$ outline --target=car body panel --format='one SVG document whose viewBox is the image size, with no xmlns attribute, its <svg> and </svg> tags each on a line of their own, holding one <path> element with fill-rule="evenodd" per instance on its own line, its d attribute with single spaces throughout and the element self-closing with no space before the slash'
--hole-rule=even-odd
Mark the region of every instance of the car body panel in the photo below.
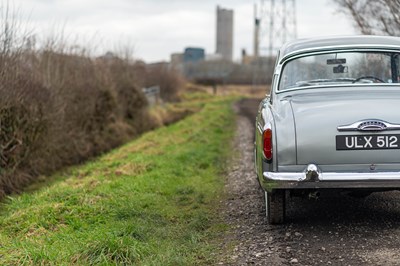
<svg viewBox="0 0 400 266">
<path fill-rule="evenodd" d="M 275 68 L 271 93 L 260 105 L 256 122 L 255 161 L 255 168 L 262 187 L 267 191 L 275 189 L 316 188 L 391 188 L 396 189 L 400 188 L 400 149 L 368 150 L 337 150 L 335 137 L 343 135 L 348 136 L 382 135 L 389 134 L 387 131 L 365 132 L 359 131 L 345 132 L 339 131 L 338 127 L 366 120 L 380 120 L 395 124 L 400 124 L 400 83 L 388 83 L 380 85 L 368 80 L 355 84 L 324 85 L 320 84 L 313 86 L 303 87 L 299 86 L 283 90 L 279 90 L 281 74 L 287 64 L 296 59 L 310 55 L 338 52 L 361 52 L 400 53 L 400 38 L 390 37 L 360 36 L 351 36 L 300 40 L 287 44 L 280 50 Z M 266 161 L 263 155 L 262 148 L 263 144 L 262 133 L 268 126 L 272 126 L 273 136 L 273 157 L 272 161 Z M 400 134 L 400 130 L 391 130 L 390 134 Z M 304 180 L 308 174 L 313 178 Z"/>
<path fill-rule="evenodd" d="M 296 124 L 297 150 L 298 164 L 307 164 L 311 162 L 319 165 L 330 164 L 345 164 L 350 162 L 353 164 L 360 164 L 395 163 L 399 161 L 400 155 L 400 149 L 385 150 L 385 152 L 373 150 L 336 150 L 335 139 L 335 135 L 347 135 L 386 134 L 388 133 L 376 132 L 371 133 L 361 132 L 338 132 L 337 127 L 343 125 L 351 124 L 358 121 L 373 119 L 377 119 L 387 121 L 393 123 L 400 123 L 400 117 L 398 112 L 400 104 L 400 92 L 396 92 L 380 91 L 380 94 L 373 92 L 364 92 L 361 96 L 359 91 L 345 92 L 347 91 L 333 94 L 329 92 L 312 93 L 311 95 L 303 95 L 299 97 L 292 97 L 291 101 Z M 390 134 L 399 134 L 400 131 L 394 131 Z M 313 121 L 319 125 L 313 125 Z"/>
</svg>

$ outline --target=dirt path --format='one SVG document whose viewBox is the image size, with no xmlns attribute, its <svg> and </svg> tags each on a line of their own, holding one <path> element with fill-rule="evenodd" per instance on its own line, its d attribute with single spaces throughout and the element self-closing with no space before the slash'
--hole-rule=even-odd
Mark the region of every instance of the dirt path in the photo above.
<svg viewBox="0 0 400 266">
<path fill-rule="evenodd" d="M 264 213 L 264 199 L 253 169 L 253 163 L 254 119 L 259 100 L 250 100 L 240 101 L 235 107 L 238 114 L 238 128 L 235 142 L 237 153 L 236 157 L 227 179 L 226 189 L 229 196 L 225 206 L 224 218 L 233 228 L 229 238 L 225 240 L 224 249 L 230 251 L 221 258 L 220 265 L 400 265 L 400 192 L 375 193 L 363 199 L 358 199 L 343 195 L 331 194 L 323 194 L 319 200 L 306 200 L 298 198 L 289 199 L 287 211 L 287 224 L 278 226 L 267 225 Z"/>
</svg>

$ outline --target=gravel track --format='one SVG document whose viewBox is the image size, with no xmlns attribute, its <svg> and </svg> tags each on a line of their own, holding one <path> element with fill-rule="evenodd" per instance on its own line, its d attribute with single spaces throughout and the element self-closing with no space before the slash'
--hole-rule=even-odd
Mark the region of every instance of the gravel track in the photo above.
<svg viewBox="0 0 400 266">
<path fill-rule="evenodd" d="M 235 148 L 237 153 L 227 177 L 226 189 L 228 196 L 224 206 L 223 217 L 232 229 L 222 247 L 221 265 L 400 265 L 400 192 L 375 193 L 365 198 L 359 199 L 333 192 L 323 193 L 318 200 L 312 200 L 297 198 L 289 198 L 287 209 L 287 224 L 276 226 L 267 225 L 266 219 L 264 215 L 264 198 L 254 172 L 253 159 L 254 121 L 259 101 L 255 99 L 247 99 L 239 102 L 234 106 L 237 113 L 237 131 L 235 141 Z"/>
</svg>

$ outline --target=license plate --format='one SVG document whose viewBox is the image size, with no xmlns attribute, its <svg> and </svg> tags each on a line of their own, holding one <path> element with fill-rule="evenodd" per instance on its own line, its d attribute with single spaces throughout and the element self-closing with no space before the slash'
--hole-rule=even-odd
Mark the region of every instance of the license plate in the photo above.
<svg viewBox="0 0 400 266">
<path fill-rule="evenodd" d="M 336 136 L 336 150 L 365 150 L 386 149 L 400 149 L 400 134 L 393 135 L 340 135 Z"/>
</svg>

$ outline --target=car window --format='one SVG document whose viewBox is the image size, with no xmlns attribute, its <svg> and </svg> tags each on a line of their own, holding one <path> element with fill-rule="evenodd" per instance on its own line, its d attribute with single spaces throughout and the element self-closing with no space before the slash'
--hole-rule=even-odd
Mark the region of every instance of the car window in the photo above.
<svg viewBox="0 0 400 266">
<path fill-rule="evenodd" d="M 285 64 L 282 72 L 279 86 L 279 90 L 284 90 L 294 88 L 321 85 L 337 85 L 362 83 L 369 84 L 387 84 L 399 82 L 399 57 L 397 53 L 361 52 L 348 52 L 346 53 L 335 53 L 306 56 L 292 60 Z"/>
</svg>

